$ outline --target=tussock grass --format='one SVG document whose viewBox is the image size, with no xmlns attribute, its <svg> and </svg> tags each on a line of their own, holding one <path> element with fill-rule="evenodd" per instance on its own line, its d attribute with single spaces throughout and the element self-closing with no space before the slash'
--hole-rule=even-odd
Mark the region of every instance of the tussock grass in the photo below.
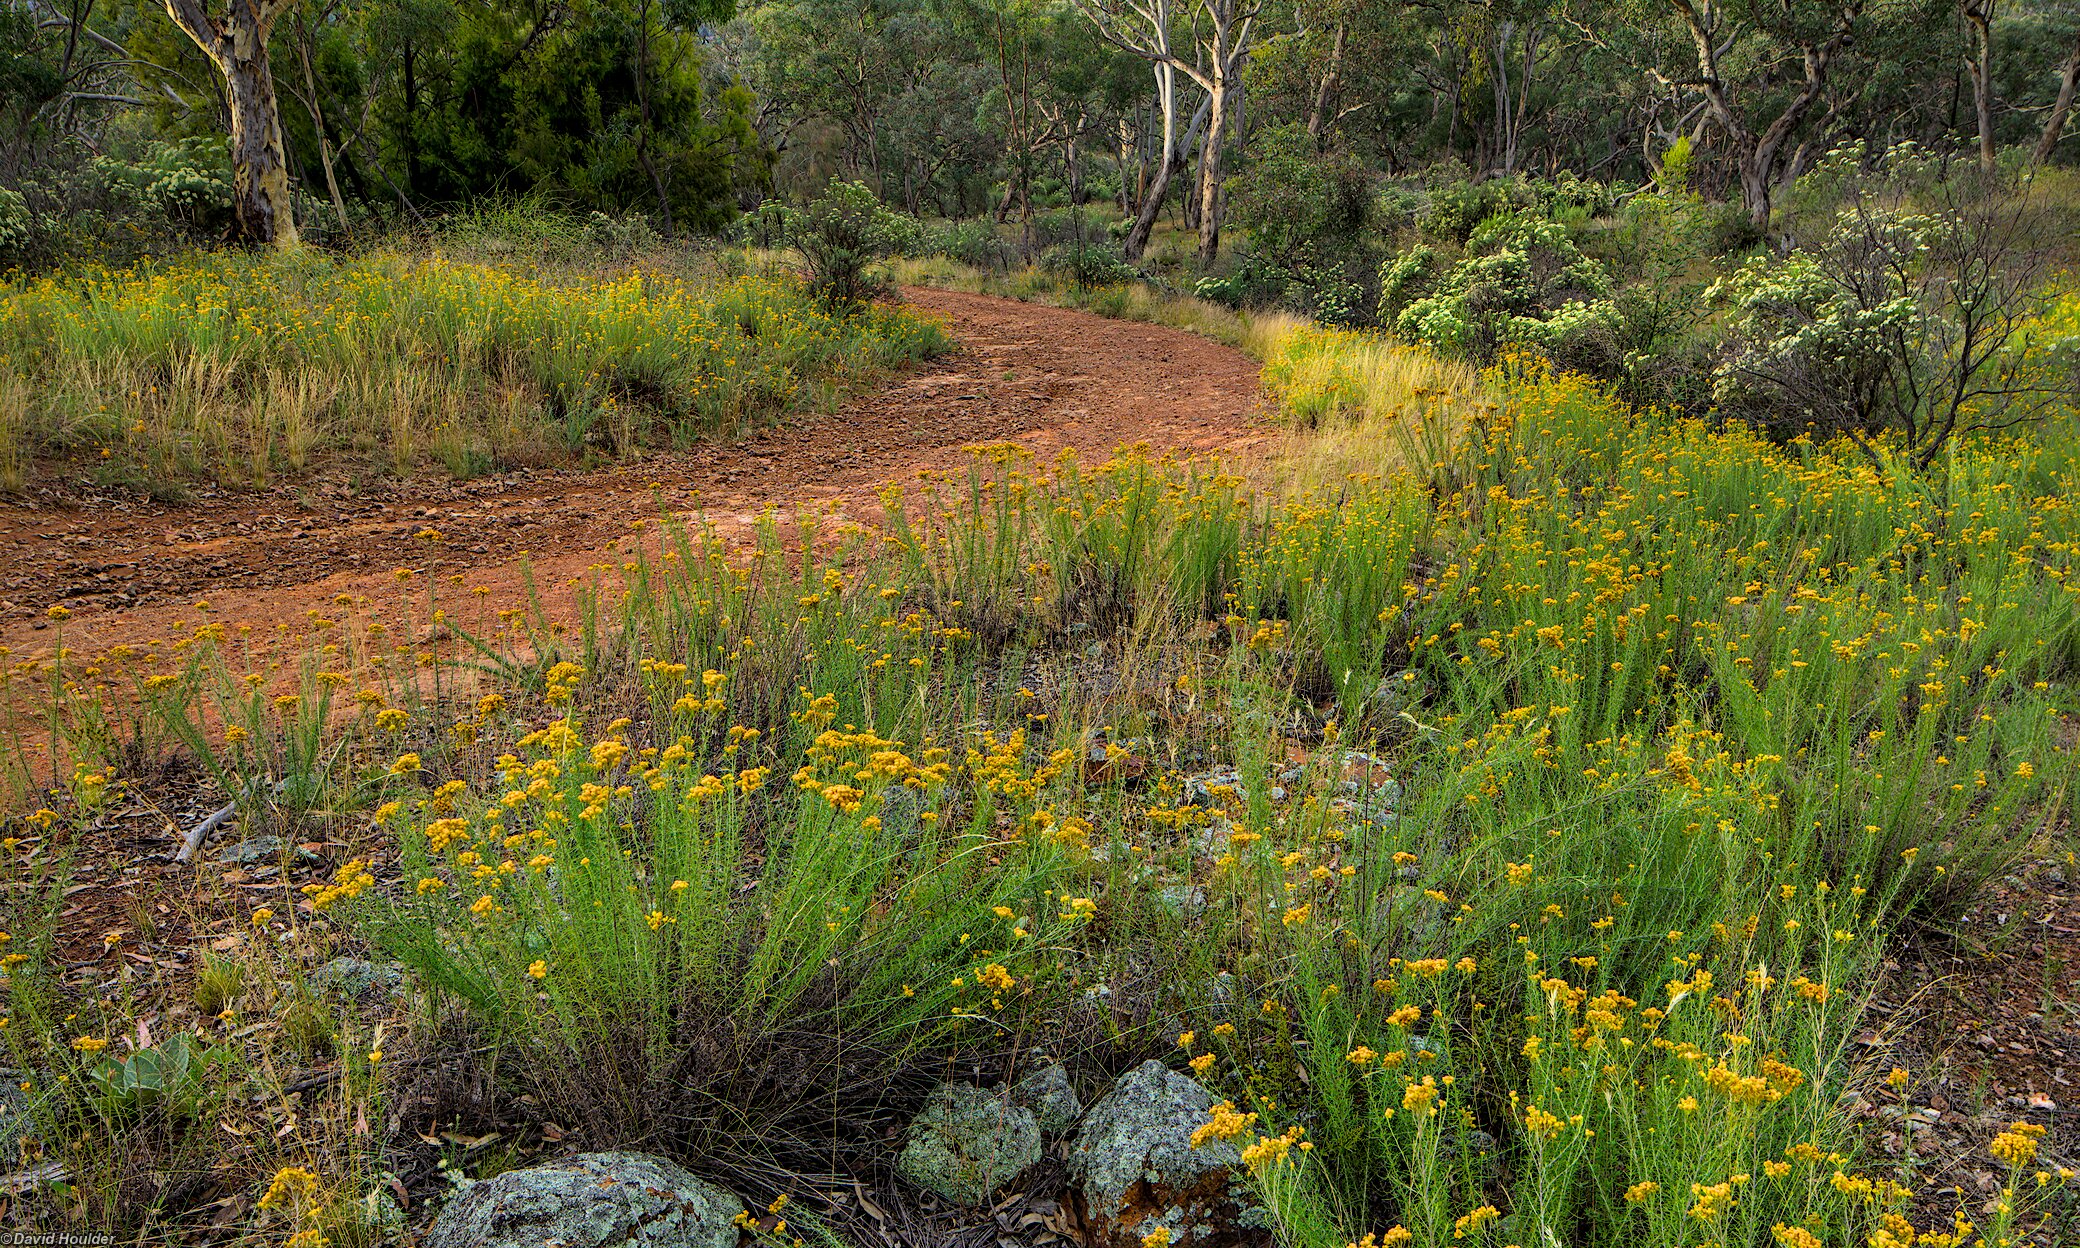
<svg viewBox="0 0 2080 1248">
<path fill-rule="evenodd" d="M 520 270 L 422 255 L 254 257 L 206 254 L 148 269 L 32 279 L 0 292 L 0 359 L 10 380 L 0 394 L 0 480 L 40 455 L 85 455 L 106 473 L 167 486 L 195 477 L 254 484 L 339 456 L 399 473 L 429 461 L 464 476 L 503 466 L 574 461 L 734 434 L 947 346 L 943 328 L 895 309 L 837 318 L 820 310 L 799 283 L 778 276 L 696 279 L 634 268 L 617 275 L 573 274 L 554 280 Z"/>
</svg>

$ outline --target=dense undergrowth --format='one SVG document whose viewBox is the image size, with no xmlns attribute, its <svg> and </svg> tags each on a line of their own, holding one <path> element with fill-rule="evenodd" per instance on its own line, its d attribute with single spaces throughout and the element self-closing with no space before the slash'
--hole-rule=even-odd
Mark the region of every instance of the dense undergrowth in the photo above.
<svg viewBox="0 0 2080 1248">
<path fill-rule="evenodd" d="M 1998 1244 L 2072 1233 L 2073 1192 L 2024 1123 L 2002 1135 L 2003 1193 L 1910 1235 L 1914 1163 L 1861 1156 L 1839 1098 L 1884 1078 L 1882 1055 L 1851 1045 L 1884 950 L 1902 925 L 1952 916 L 2018 855 L 2070 834 L 2074 670 L 2080 662 L 2071 441 L 1967 439 L 1926 474 L 1886 454 L 1631 410 L 1584 380 L 1515 361 L 1486 375 L 1476 400 L 1409 364 L 1399 404 L 1331 400 L 1384 390 L 1393 351 L 1358 335 L 1319 335 L 1274 351 L 1272 383 L 1322 396 L 1317 425 L 1380 450 L 1400 423 L 1402 469 L 1316 475 L 1267 494 L 1207 463 L 1033 464 L 1000 449 L 891 503 L 880 532 L 769 529 L 751 556 L 669 523 L 563 616 L 429 584 L 413 618 L 314 620 L 300 666 L 214 622 L 162 648 L 15 670 L 10 702 L 51 708 L 11 727 L 18 791 L 53 763 L 71 782 L 10 834 L 8 1028 L 43 1151 L 71 1176 L 35 1206 L 76 1222 L 157 1231 L 192 1217 L 193 1193 L 136 1177 L 200 1157 L 233 1105 L 292 1108 L 306 1125 L 206 1170 L 217 1186 L 290 1189 L 253 1213 L 257 1230 L 372 1239 L 382 1190 L 428 1123 L 369 1129 L 399 1111 L 665 1150 L 769 1190 L 788 1174 L 885 1165 L 880 1142 L 933 1075 L 1054 1052 L 1086 1079 L 1167 1053 L 1226 1098 L 1206 1130 L 1239 1142 L 1293 1244 Z M 319 879 L 255 911 L 153 1034 L 138 1030 L 134 995 L 81 993 L 52 960 L 66 854 L 126 783 L 114 770 L 176 752 L 195 758 L 251 824 L 316 829 L 347 845 Z M 406 1005 L 374 1012 L 325 989 L 310 968 L 346 947 L 407 967 Z M 126 1068 L 170 1066 L 167 1018 L 184 1018 L 178 1090 L 122 1093 Z M 452 1164 L 481 1174 L 518 1156 L 473 1152 Z"/>
<path fill-rule="evenodd" d="M 0 484 L 19 488 L 42 459 L 86 459 L 99 476 L 165 492 L 197 479 L 252 485 L 335 461 L 400 474 L 428 462 L 464 477 L 503 467 L 572 463 L 734 434 L 801 408 L 828 407 L 849 388 L 950 345 L 942 327 L 896 309 L 834 316 L 791 276 L 687 274 L 630 262 L 623 271 L 523 269 L 480 246 L 476 259 L 399 251 L 344 258 L 315 253 L 285 258 L 209 252 L 129 270 L 37 276 L 0 288 Z"/>
</svg>

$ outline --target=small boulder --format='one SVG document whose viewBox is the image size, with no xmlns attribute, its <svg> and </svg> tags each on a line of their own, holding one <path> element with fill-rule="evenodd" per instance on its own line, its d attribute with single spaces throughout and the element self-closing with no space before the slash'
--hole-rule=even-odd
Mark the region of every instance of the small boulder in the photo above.
<svg viewBox="0 0 2080 1248">
<path fill-rule="evenodd" d="M 511 1171 L 475 1184 L 449 1202 L 420 1241 L 422 1248 L 544 1248 L 734 1248 L 740 1236 L 735 1219 L 746 1210 L 740 1200 L 668 1161 L 634 1151 L 580 1154 L 541 1166 Z"/>
<path fill-rule="evenodd" d="M 350 956 L 341 956 L 326 963 L 313 973 L 313 980 L 322 988 L 348 998 L 360 998 L 373 993 L 390 994 L 402 984 L 402 973 L 397 967 Z"/>
<path fill-rule="evenodd" d="M 1177 884 L 1163 887 L 1157 890 L 1156 899 L 1159 906 L 1171 915 L 1186 921 L 1193 921 L 1204 915 L 1207 903 L 1206 892 L 1201 886 L 1187 884 Z"/>
<path fill-rule="evenodd" d="M 1108 1094 L 1089 1110 L 1070 1150 L 1067 1168 L 1075 1181 L 1093 1243 L 1104 1248 L 1137 1248 L 1160 1227 L 1168 1231 L 1169 1243 L 1177 1248 L 1259 1248 L 1272 1242 L 1270 1216 L 1254 1202 L 1239 1151 L 1227 1141 L 1208 1140 L 1195 1150 L 1192 1134 L 1209 1120 L 1212 1096 L 1195 1081 L 1152 1060 L 1121 1077 Z"/>
<path fill-rule="evenodd" d="M 28 1151 L 25 1146 L 36 1138 L 36 1130 L 29 1094 L 20 1086 L 29 1079 L 23 1071 L 0 1067 L 0 1171 L 10 1172 L 22 1167 Z"/>
<path fill-rule="evenodd" d="M 281 836 L 263 835 L 239 841 L 223 849 L 218 856 L 218 862 L 236 866 L 247 866 L 278 861 L 284 853 L 293 849 L 294 862 L 305 864 L 319 861 L 318 855 L 300 845 L 292 846 Z"/>
<path fill-rule="evenodd" d="M 1013 1085 L 1012 1096 L 1016 1103 L 1032 1111 L 1043 1133 L 1055 1134 L 1068 1130 L 1081 1115 L 1083 1107 L 1064 1067 L 1051 1061 L 1030 1071 Z"/>
<path fill-rule="evenodd" d="M 1034 1111 L 1016 1103 L 1006 1091 L 992 1092 L 966 1084 L 944 1083 L 936 1088 L 911 1126 L 908 1141 L 898 1159 L 897 1172 L 916 1185 L 963 1205 L 986 1205 L 994 1192 L 1041 1158 L 1041 1129 Z"/>
</svg>

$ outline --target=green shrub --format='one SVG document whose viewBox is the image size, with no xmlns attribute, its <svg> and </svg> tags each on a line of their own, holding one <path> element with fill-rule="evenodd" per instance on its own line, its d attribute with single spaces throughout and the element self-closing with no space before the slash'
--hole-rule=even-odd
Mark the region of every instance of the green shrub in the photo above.
<svg viewBox="0 0 2080 1248">
<path fill-rule="evenodd" d="M 899 253 L 915 237 L 914 220 L 885 207 L 863 183 L 834 181 L 820 197 L 790 219 L 787 240 L 804 255 L 812 287 L 821 303 L 839 312 L 858 309 L 891 290 L 888 276 L 874 267 L 876 262 Z"/>
<path fill-rule="evenodd" d="M 2033 236 L 2035 218 L 2024 195 L 1989 196 L 1947 182 L 1934 196 L 1883 178 L 1853 181 L 1825 239 L 1782 260 L 1757 255 L 1706 293 L 1731 314 L 1730 331 L 1715 376 L 1714 396 L 1723 409 L 1788 436 L 1813 428 L 1825 436 L 1891 434 L 1918 465 L 1927 466 L 1957 430 L 2014 427 L 2073 397 L 2071 378 L 2041 367 L 2044 356 L 2058 357 L 2063 344 L 2037 339 L 2034 315 L 2048 258 Z"/>
<path fill-rule="evenodd" d="M 796 210 L 779 200 L 768 200 L 741 216 L 731 224 L 729 234 L 733 238 L 759 248 L 775 249 L 789 245 L 792 233 L 798 226 Z"/>
<path fill-rule="evenodd" d="M 155 215 L 189 232 L 200 234 L 220 230 L 231 218 L 234 191 L 227 143 L 220 138 L 192 137 L 172 142 L 153 144 L 142 158 L 134 162 L 111 156 L 95 157 L 93 169 L 118 205 Z"/>
<path fill-rule="evenodd" d="M 1138 278 L 1138 271 L 1126 262 L 1112 246 L 1095 242 L 1081 243 L 1058 243 L 1042 254 L 1038 265 L 1043 271 L 1073 283 L 1078 288 L 1085 289 L 1123 284 Z"/>
<path fill-rule="evenodd" d="M 939 232 L 934 247 L 934 252 L 963 264 L 982 269 L 997 271 L 1008 270 L 1016 262 L 1016 248 L 985 219 L 952 223 Z"/>
<path fill-rule="evenodd" d="M 33 218 L 26 201 L 20 193 L 10 189 L 0 188 L 0 259 L 11 259 L 19 256 L 29 243 Z"/>
<path fill-rule="evenodd" d="M 1513 212 L 1488 218 L 1468 235 L 1464 257 L 1438 277 L 1428 293 L 1410 299 L 1395 316 L 1394 325 L 1401 336 L 1463 358 L 1488 358 L 1507 340 L 1541 341 L 1548 333 L 1541 322 L 1563 308 L 1603 296 L 1611 286 L 1606 269 L 1598 262 L 1584 255 L 1564 225 L 1531 212 Z M 1411 253 L 1405 266 L 1400 261 L 1388 274 L 1397 295 L 1420 290 L 1420 273 L 1429 264 Z"/>
<path fill-rule="evenodd" d="M 1455 243 L 1465 243 L 1480 224 L 1496 215 L 1531 207 L 1535 200 L 1520 183 L 1510 179 L 1494 179 L 1477 183 L 1468 181 L 1449 183 L 1430 192 L 1428 203 L 1418 219 L 1419 228 L 1427 235 Z"/>
</svg>

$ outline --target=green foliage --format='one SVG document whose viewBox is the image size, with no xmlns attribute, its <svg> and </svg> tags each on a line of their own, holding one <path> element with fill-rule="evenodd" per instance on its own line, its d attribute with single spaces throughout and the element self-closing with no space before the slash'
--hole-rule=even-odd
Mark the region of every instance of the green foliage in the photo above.
<svg viewBox="0 0 2080 1248">
<path fill-rule="evenodd" d="M 133 161 L 111 156 L 96 157 L 92 165 L 118 205 L 158 216 L 193 235 L 222 230 L 231 219 L 233 190 L 232 173 L 227 144 L 220 138 L 190 137 L 149 146 L 140 158 Z"/>
<path fill-rule="evenodd" d="M 12 258 L 18 255 L 29 242 L 33 220 L 26 202 L 19 192 L 0 188 L 0 258 Z"/>
<path fill-rule="evenodd" d="M 618 215 L 640 210 L 673 227 L 713 231 L 733 214 L 736 191 L 764 184 L 768 157 L 751 124 L 752 97 L 738 85 L 710 93 L 701 80 L 706 55 L 690 14 L 654 0 L 589 0 L 567 14 L 544 17 L 517 5 L 497 4 L 453 10 L 437 4 L 395 4 L 371 12 L 371 38 L 408 44 L 407 58 L 384 74 L 375 109 L 384 160 L 416 200 L 457 204 L 494 191 L 544 193 L 573 208 Z"/>
<path fill-rule="evenodd" d="M 463 473 L 490 463 L 638 454 L 644 448 L 733 434 L 818 397 L 830 385 L 945 349 L 943 329 L 895 309 L 835 316 L 790 278 L 695 279 L 643 267 L 560 278 L 538 267 L 552 247 L 575 246 L 601 224 L 488 211 L 450 237 L 481 250 L 527 255 L 527 271 L 389 251 L 347 260 L 314 253 L 276 261 L 213 253 L 151 268 L 21 280 L 0 292 L 0 349 L 36 386 L 23 411 L 24 435 L 55 454 L 96 446 L 152 482 L 218 474 L 249 483 L 343 454 L 404 471 L 425 457 Z M 308 742 L 282 763 L 298 776 L 321 770 L 315 743 Z M 264 698 L 240 694 L 238 711 L 262 714 Z M 314 687 L 305 708 L 315 711 L 329 694 Z"/>
<path fill-rule="evenodd" d="M 1348 149 L 1320 150 L 1314 138 L 1298 125 L 1274 127 L 1257 136 L 1250 162 L 1228 182 L 1231 219 L 1248 234 L 1253 262 L 1283 276 L 1287 288 L 1282 297 L 1327 325 L 1348 325 L 1368 322 L 1374 301 L 1367 296 L 1379 243 L 1373 214 L 1378 204 L 1372 172 Z"/>
<path fill-rule="evenodd" d="M 1042 253 L 1037 266 L 1043 271 L 1068 281 L 1082 291 L 1134 281 L 1140 275 L 1136 269 L 1124 261 L 1114 247 L 1095 241 L 1058 243 Z"/>
<path fill-rule="evenodd" d="M 1430 190 L 1427 204 L 1420 214 L 1420 226 L 1424 233 L 1457 244 L 1466 244 L 1477 227 L 1495 216 L 1533 207 L 1536 199 L 1523 182 L 1513 179 L 1491 179 L 1484 181 L 1451 181 Z"/>
<path fill-rule="evenodd" d="M 2026 194 L 1989 195 L 1945 183 L 1930 192 L 1915 161 L 1907 160 L 1875 178 L 1850 173 L 1843 204 L 1824 240 L 1783 260 L 1756 256 L 1706 293 L 1731 311 L 1725 354 L 1715 372 L 1714 396 L 1722 409 L 1788 434 L 1804 429 L 1865 436 L 1890 431 L 1918 465 L 1927 465 L 1959 428 L 2005 428 L 2028 422 L 2069 395 L 2070 378 L 2047 373 L 2038 362 L 2069 348 L 2038 333 L 2032 315 L 2045 265 Z"/>
<path fill-rule="evenodd" d="M 158 1107 L 174 1113 L 191 1113 L 202 1085 L 201 1066 L 208 1061 L 208 1049 L 199 1050 L 191 1035 L 179 1032 L 157 1046 L 142 1048 L 122 1058 L 107 1058 L 90 1070 L 90 1091 L 104 1113 L 114 1117 L 130 1117 Z"/>
<path fill-rule="evenodd" d="M 1489 359 L 1503 342 L 1538 342 L 1550 336 L 1571 333 L 1589 312 L 1585 302 L 1608 293 L 1610 282 L 1604 266 L 1583 254 L 1565 225 L 1524 210 L 1487 217 L 1467 235 L 1464 256 L 1423 288 L 1420 274 L 1434 263 L 1417 250 L 1394 262 L 1382 276 L 1382 286 L 1399 297 L 1423 291 L 1400 308 L 1393 323 L 1402 337 L 1462 358 Z"/>
<path fill-rule="evenodd" d="M 986 270 L 1003 271 L 1010 269 L 1016 258 L 1016 248 L 987 221 L 967 221 L 949 224 L 939 232 L 934 250 L 939 254 L 966 265 Z"/>
<path fill-rule="evenodd" d="M 1664 195 L 1683 195 L 1689 193 L 1697 172 L 1696 168 L 1697 156 L 1688 135 L 1679 136 L 1666 150 L 1655 167 L 1655 181 L 1657 189 Z"/>
<path fill-rule="evenodd" d="M 786 238 L 805 258 L 813 291 L 826 307 L 843 314 L 861 309 L 891 288 L 886 274 L 874 268 L 876 262 L 901 253 L 919 237 L 916 221 L 888 208 L 862 183 L 834 181 L 824 194 L 788 219 Z"/>
</svg>

